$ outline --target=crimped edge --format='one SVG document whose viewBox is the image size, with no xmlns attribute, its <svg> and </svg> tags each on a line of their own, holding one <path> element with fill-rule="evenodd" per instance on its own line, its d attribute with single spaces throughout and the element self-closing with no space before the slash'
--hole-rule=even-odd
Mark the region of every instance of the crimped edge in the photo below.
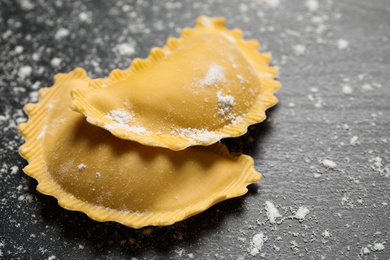
<svg viewBox="0 0 390 260">
<path fill-rule="evenodd" d="M 226 27 L 226 21 L 224 17 L 211 18 L 204 16 L 200 16 L 197 20 L 195 28 L 183 28 L 180 39 L 174 38 L 169 38 L 164 48 L 155 47 L 151 49 L 149 56 L 145 59 L 135 58 L 129 68 L 125 70 L 116 69 L 112 71 L 107 79 L 100 79 L 92 80 L 88 88 L 84 89 L 75 88 L 71 92 L 73 100 L 70 108 L 85 115 L 89 123 L 103 128 L 112 123 L 109 119 L 101 115 L 101 113 L 89 103 L 86 98 L 89 93 L 106 85 L 111 85 L 151 66 L 170 53 L 176 50 L 187 38 L 196 33 L 198 28 L 207 27 L 213 27 L 234 38 L 239 49 L 251 64 L 253 68 L 257 71 L 261 81 L 261 95 L 255 106 L 252 109 L 239 123 L 229 125 L 219 130 L 214 132 L 216 138 L 210 138 L 207 140 L 190 137 L 176 136 L 165 134 L 139 133 L 119 128 L 109 130 L 112 134 L 120 138 L 135 141 L 144 145 L 162 147 L 168 148 L 175 151 L 182 150 L 190 146 L 197 145 L 207 146 L 215 143 L 219 141 L 223 138 L 240 136 L 246 133 L 249 126 L 263 121 L 266 117 L 265 110 L 275 105 L 278 101 L 273 93 L 281 86 L 280 82 L 274 79 L 277 73 L 277 69 L 268 65 L 272 56 L 268 53 L 262 53 L 258 52 L 259 44 L 258 40 L 253 40 L 245 41 L 242 36 L 242 31 L 239 29 L 228 30 Z"/>
<path fill-rule="evenodd" d="M 47 107 L 51 100 L 56 97 L 61 89 L 62 85 L 71 80 L 89 80 L 86 71 L 80 68 L 78 68 L 67 74 L 57 74 L 54 78 L 54 85 L 50 88 L 44 88 L 39 91 L 40 102 L 33 104 L 26 104 L 25 110 L 29 118 L 27 122 L 23 123 L 18 126 L 19 131 L 26 141 L 19 149 L 19 153 L 30 163 L 23 169 L 26 174 L 38 181 L 37 190 L 41 193 L 55 197 L 61 207 L 70 210 L 83 212 L 92 219 L 100 222 L 111 221 L 117 222 L 132 228 L 140 228 L 146 226 L 162 226 L 171 225 L 204 211 L 219 202 L 228 199 L 244 195 L 248 191 L 246 186 L 261 180 L 261 174 L 254 169 L 254 161 L 250 156 L 244 155 L 237 157 L 231 155 L 225 145 L 219 143 L 213 146 L 207 148 L 209 151 L 236 162 L 242 165 L 242 169 L 241 174 L 237 174 L 237 179 L 220 192 L 214 196 L 184 209 L 170 212 L 148 213 L 121 211 L 95 205 L 78 199 L 71 194 L 63 190 L 50 175 L 47 171 L 45 162 L 43 156 L 43 141 L 40 135 L 45 129 L 46 122 L 45 118 L 48 114 Z"/>
</svg>

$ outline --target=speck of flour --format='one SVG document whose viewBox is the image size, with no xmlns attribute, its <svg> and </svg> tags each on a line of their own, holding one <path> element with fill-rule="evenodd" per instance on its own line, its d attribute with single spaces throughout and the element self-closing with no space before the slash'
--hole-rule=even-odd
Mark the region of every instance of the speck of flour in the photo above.
<svg viewBox="0 0 390 260">
<path fill-rule="evenodd" d="M 343 39 L 339 39 L 337 42 L 337 46 L 339 50 L 343 50 L 348 48 L 349 44 L 349 42 L 347 40 Z"/>
<path fill-rule="evenodd" d="M 28 66 L 24 66 L 20 67 L 20 68 L 18 72 L 18 76 L 22 79 L 25 79 L 31 75 L 32 71 L 32 67 Z"/>
<path fill-rule="evenodd" d="M 130 43 L 124 43 L 117 45 L 116 48 L 121 55 L 132 56 L 130 55 L 134 54 L 135 50 L 134 44 Z"/>
<path fill-rule="evenodd" d="M 252 239 L 252 243 L 253 247 L 250 252 L 251 255 L 254 256 L 258 255 L 262 248 L 264 244 L 267 240 L 267 237 L 263 234 L 265 233 L 261 232 L 259 233 L 254 235 Z"/>
<path fill-rule="evenodd" d="M 133 114 L 129 112 L 124 109 L 118 109 L 114 110 L 111 110 L 106 116 L 109 120 L 113 121 L 115 126 L 122 127 L 127 126 L 133 118 Z"/>
<path fill-rule="evenodd" d="M 268 201 L 265 202 L 265 207 L 267 212 L 267 216 L 271 224 L 275 224 L 276 222 L 276 218 L 282 217 L 282 216 L 272 202 Z"/>
<path fill-rule="evenodd" d="M 218 103 L 219 107 L 219 114 L 223 116 L 227 115 L 232 109 L 235 104 L 235 99 L 233 96 L 229 95 L 223 95 L 222 91 L 221 90 L 217 92 Z"/>
<path fill-rule="evenodd" d="M 299 207 L 294 216 L 294 218 L 298 219 L 299 221 L 303 221 L 308 213 L 310 212 L 308 208 L 304 206 L 300 206 L 302 207 Z"/>
<path fill-rule="evenodd" d="M 322 163 L 326 168 L 330 168 L 333 169 L 337 166 L 336 163 L 328 159 L 326 159 L 322 161 Z"/>
<path fill-rule="evenodd" d="M 200 82 L 201 86 L 209 86 L 217 83 L 226 81 L 225 74 L 225 68 L 219 65 L 212 65 L 206 73 L 204 77 Z"/>
<path fill-rule="evenodd" d="M 55 37 L 55 39 L 60 40 L 64 38 L 69 35 L 69 30 L 65 28 L 61 28 L 56 32 Z"/>
</svg>

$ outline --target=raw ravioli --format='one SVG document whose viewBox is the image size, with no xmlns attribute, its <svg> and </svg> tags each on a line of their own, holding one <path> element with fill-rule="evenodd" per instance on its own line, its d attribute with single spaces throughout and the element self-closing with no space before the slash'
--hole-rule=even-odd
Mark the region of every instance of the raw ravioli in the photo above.
<svg viewBox="0 0 390 260">
<path fill-rule="evenodd" d="M 107 79 L 93 79 L 88 89 L 77 88 L 72 91 L 73 100 L 72 109 L 85 114 L 88 122 L 106 129 L 119 138 L 135 141 L 150 146 L 164 147 L 174 150 L 181 150 L 194 145 L 210 145 L 217 142 L 222 138 L 239 136 L 245 134 L 249 125 L 263 121 L 266 117 L 265 110 L 276 104 L 277 100 L 273 93 L 280 87 L 280 83 L 273 79 L 277 72 L 275 68 L 269 67 L 270 55 L 258 53 L 259 43 L 255 40 L 243 41 L 241 29 L 228 30 L 225 26 L 225 18 L 210 18 L 203 16 L 198 18 L 196 28 L 184 28 L 180 39 L 170 38 L 164 48 L 153 48 L 147 59 L 135 59 L 127 71 L 114 70 Z"/>
<path fill-rule="evenodd" d="M 91 218 L 100 221 L 115 221 L 130 227 L 137 228 L 150 225 L 169 225 L 201 212 L 220 201 L 245 194 L 247 190 L 246 186 L 259 180 L 261 176 L 254 168 L 252 158 L 244 155 L 237 157 L 231 156 L 224 145 L 218 144 L 208 147 L 193 147 L 177 152 L 168 149 L 145 146 L 138 143 L 117 138 L 105 130 L 87 123 L 84 116 L 70 109 L 71 98 L 69 93 L 72 88 L 86 89 L 90 80 L 83 69 L 77 69 L 68 74 L 57 74 L 53 87 L 40 90 L 40 103 L 26 105 L 25 109 L 29 116 L 29 122 L 19 125 L 19 130 L 27 142 L 19 148 L 20 154 L 28 160 L 29 165 L 24 168 L 25 173 L 38 180 L 38 191 L 56 197 L 60 205 L 66 209 L 84 212 Z"/>
</svg>

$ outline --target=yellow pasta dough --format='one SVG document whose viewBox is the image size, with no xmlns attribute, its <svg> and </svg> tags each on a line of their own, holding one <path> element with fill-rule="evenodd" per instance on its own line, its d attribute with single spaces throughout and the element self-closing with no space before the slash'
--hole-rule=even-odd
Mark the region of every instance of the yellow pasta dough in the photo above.
<svg viewBox="0 0 390 260">
<path fill-rule="evenodd" d="M 281 84 L 273 79 L 277 71 L 275 68 L 269 67 L 270 55 L 258 53 L 259 43 L 255 40 L 243 41 L 241 29 L 228 30 L 225 26 L 225 18 L 210 18 L 203 16 L 198 19 L 195 29 L 185 28 L 180 39 L 170 38 L 164 48 L 153 48 L 148 58 L 135 60 L 127 70 L 114 70 L 107 79 L 93 79 L 88 89 L 77 88 L 72 91 L 73 100 L 72 109 L 85 114 L 88 122 L 106 129 L 119 138 L 135 141 L 145 145 L 163 147 L 175 150 L 181 150 L 194 145 L 210 145 L 223 138 L 240 136 L 246 133 L 248 126 L 265 120 L 265 109 L 275 105 L 277 101 L 273 93 Z"/>
<path fill-rule="evenodd" d="M 77 69 L 68 74 L 57 74 L 53 87 L 40 90 L 40 103 L 26 105 L 25 109 L 29 116 L 29 122 L 19 125 L 19 130 L 26 139 L 26 143 L 20 147 L 19 151 L 29 162 L 24 171 L 39 182 L 37 189 L 41 192 L 56 197 L 60 205 L 67 209 L 84 212 L 93 219 L 100 221 L 115 221 L 130 227 L 137 228 L 150 225 L 169 225 L 203 211 L 219 201 L 245 194 L 247 190 L 246 185 L 260 180 L 260 174 L 253 168 L 253 160 L 248 156 L 243 155 L 238 157 L 231 156 L 224 145 L 218 144 L 208 147 L 193 147 L 177 152 L 168 149 L 145 146 L 138 143 L 118 138 L 103 129 L 87 123 L 84 116 L 70 109 L 71 98 L 69 93 L 72 88 L 86 89 L 90 80 L 83 69 Z"/>
</svg>

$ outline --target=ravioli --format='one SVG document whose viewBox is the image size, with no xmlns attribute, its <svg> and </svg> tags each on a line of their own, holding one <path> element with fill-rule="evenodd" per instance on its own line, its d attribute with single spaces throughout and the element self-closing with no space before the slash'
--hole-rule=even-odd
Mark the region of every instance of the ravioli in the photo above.
<svg viewBox="0 0 390 260">
<path fill-rule="evenodd" d="M 173 151 L 169 149 L 145 146 L 135 142 L 117 138 L 105 130 L 88 123 L 82 114 L 72 111 L 69 106 L 71 102 L 70 90 L 75 87 L 86 89 L 90 81 L 84 69 L 79 68 L 67 74 L 57 74 L 54 87 L 41 89 L 39 103 L 26 105 L 25 109 L 29 117 L 28 122 L 19 125 L 18 129 L 27 142 L 19 148 L 19 153 L 30 162 L 24 169 L 25 173 L 39 181 L 37 188 L 40 192 L 57 198 L 59 205 L 67 209 L 84 212 L 91 218 L 98 221 L 114 221 L 133 228 L 154 225 L 169 225 L 201 212 L 220 201 L 245 194 L 247 190 L 246 186 L 259 180 L 262 176 L 254 169 L 252 157 L 243 155 L 236 157 L 231 156 L 223 143 L 207 147 L 191 147 L 182 151 Z"/>
<path fill-rule="evenodd" d="M 146 59 L 135 59 L 127 70 L 114 70 L 107 79 L 97 79 L 91 81 L 89 88 L 75 88 L 72 92 L 73 101 L 71 108 L 84 114 L 88 122 L 107 130 L 117 137 L 138 142 L 145 145 L 169 148 L 173 150 L 181 150 L 190 146 L 199 145 L 207 146 L 217 142 L 223 138 L 240 136 L 246 133 L 248 126 L 262 121 L 266 118 L 265 110 L 276 104 L 277 100 L 273 94 L 281 85 L 274 78 L 278 70 L 269 66 L 270 55 L 258 53 L 259 44 L 256 40 L 244 41 L 240 29 L 226 30 L 224 18 L 210 18 L 202 16 L 197 19 L 196 28 L 184 28 L 180 39 L 169 38 L 164 48 L 153 48 Z"/>
</svg>

